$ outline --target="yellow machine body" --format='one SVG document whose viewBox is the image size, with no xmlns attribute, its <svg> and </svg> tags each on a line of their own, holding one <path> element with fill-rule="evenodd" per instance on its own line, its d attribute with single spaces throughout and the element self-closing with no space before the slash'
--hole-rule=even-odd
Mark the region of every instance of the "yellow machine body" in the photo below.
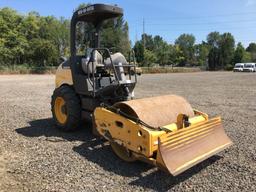
<svg viewBox="0 0 256 192">
<path fill-rule="evenodd" d="M 72 75 L 71 71 L 69 67 L 67 68 L 63 68 L 61 63 L 61 66 L 60 64 L 56 71 L 55 80 L 55 87 L 57 88 L 63 85 L 73 85 Z"/>
<path fill-rule="evenodd" d="M 170 124 L 162 125 L 155 129 L 150 128 L 113 111 L 103 107 L 97 107 L 94 113 L 96 128 L 99 134 L 111 142 L 117 143 L 119 145 L 130 151 L 136 159 L 151 163 L 162 169 L 169 171 L 174 176 L 179 174 L 209 157 L 226 148 L 232 144 L 232 142 L 227 136 L 221 124 L 221 118 L 219 117 L 209 119 L 207 114 L 201 112 L 193 109 L 193 115 L 188 119 L 189 125 L 185 126 L 182 118 L 184 114 L 177 115 L 175 122 L 171 122 Z M 155 98 L 151 98 L 136 100 L 139 104 L 145 102 L 144 104 L 151 100 L 155 104 L 162 99 L 162 103 L 166 103 L 166 99 L 171 99 L 175 101 L 174 103 L 181 102 L 180 106 L 184 107 L 186 101 L 181 101 L 179 97 L 171 95 L 173 96 L 163 96 Z M 146 123 L 150 121 L 150 115 L 153 112 L 144 111 L 145 117 L 148 115 L 149 119 L 146 119 Z M 156 119 L 159 122 L 166 117 L 154 115 Z M 129 101 L 124 104 L 134 106 L 133 101 Z M 155 105 L 155 111 L 162 109 Z M 132 110 L 126 110 L 130 115 Z M 169 109 L 175 111 L 180 111 L 176 109 Z M 146 106 L 144 110 L 148 110 Z M 166 110 L 162 108 L 163 111 Z"/>
<path fill-rule="evenodd" d="M 173 95 L 167 96 L 135 100 L 118 103 L 114 106 L 126 112 L 130 115 L 134 115 L 138 118 L 155 127 L 160 127 L 160 129 L 151 129 L 139 123 L 103 107 L 97 107 L 94 112 L 94 120 L 95 128 L 92 132 L 109 140 L 113 149 L 118 156 L 127 161 L 134 160 L 141 160 L 154 165 L 170 173 L 175 176 L 183 172 L 193 166 L 230 146 L 232 142 L 227 136 L 222 126 L 220 117 L 209 119 L 207 114 L 193 109 L 184 99 Z M 68 68 L 63 68 L 61 64 L 57 69 L 55 82 L 57 88 L 63 85 L 73 85 L 71 70 Z M 188 115 L 189 126 L 185 126 L 182 117 Z M 132 158 L 128 158 L 124 155 L 127 150 L 132 154 Z"/>
<path fill-rule="evenodd" d="M 57 86 L 52 95 L 51 108 L 54 121 L 59 128 L 64 131 L 72 131 L 77 129 L 82 123 L 83 114 L 88 120 L 92 120 L 94 134 L 106 138 L 109 142 L 114 152 L 122 159 L 129 162 L 140 160 L 150 163 L 174 175 L 179 174 L 209 157 L 223 150 L 233 143 L 226 134 L 223 128 L 219 117 L 209 119 L 207 114 L 193 109 L 189 103 L 181 97 L 174 95 L 168 95 L 156 97 L 132 100 L 135 86 L 137 82 L 137 78 L 136 73 L 141 74 L 142 70 L 136 66 L 135 58 L 133 65 L 129 65 L 124 56 L 120 53 L 111 54 L 110 50 L 106 48 L 100 48 L 100 25 L 104 20 L 116 18 L 123 15 L 122 9 L 116 6 L 100 4 L 94 4 L 76 11 L 73 15 L 71 22 L 71 56 L 69 60 L 65 60 L 57 69 L 55 82 Z M 85 55 L 78 56 L 76 52 L 76 34 L 78 21 L 88 22 L 97 27 L 88 34 L 92 37 L 91 41 L 92 47 L 87 49 Z M 131 75 L 135 75 L 133 80 Z"/>
</svg>

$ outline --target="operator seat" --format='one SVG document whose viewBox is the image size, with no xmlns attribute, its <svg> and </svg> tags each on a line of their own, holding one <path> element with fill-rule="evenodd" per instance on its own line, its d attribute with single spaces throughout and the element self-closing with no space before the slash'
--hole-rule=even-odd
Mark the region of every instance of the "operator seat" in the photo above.
<svg viewBox="0 0 256 192">
<path fill-rule="evenodd" d="M 103 62 L 103 58 L 101 54 L 96 50 L 95 50 L 93 54 L 93 58 L 90 62 L 90 58 L 92 49 L 88 48 L 90 49 L 87 49 L 87 56 L 86 58 L 82 58 L 81 64 L 83 72 L 86 74 L 92 74 L 93 71 L 96 72 L 96 68 L 98 67 L 102 67 L 104 66 Z M 92 61 L 94 62 L 91 62 Z"/>
</svg>

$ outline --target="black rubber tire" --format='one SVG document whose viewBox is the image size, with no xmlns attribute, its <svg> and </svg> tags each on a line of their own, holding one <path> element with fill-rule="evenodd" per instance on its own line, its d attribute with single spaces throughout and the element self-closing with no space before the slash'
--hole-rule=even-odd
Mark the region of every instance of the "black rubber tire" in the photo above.
<svg viewBox="0 0 256 192">
<path fill-rule="evenodd" d="M 80 127 L 82 119 L 81 117 L 81 113 L 82 109 L 81 108 L 81 104 L 80 99 L 72 87 L 68 86 L 64 85 L 66 86 L 62 86 L 54 90 L 54 92 L 52 96 L 51 107 L 51 109 L 54 121 L 58 128 L 63 131 L 74 131 L 78 129 Z M 61 97 L 64 99 L 66 106 L 67 119 L 65 123 L 66 124 L 61 124 L 57 119 L 55 113 L 54 107 L 55 101 L 57 97 Z"/>
</svg>

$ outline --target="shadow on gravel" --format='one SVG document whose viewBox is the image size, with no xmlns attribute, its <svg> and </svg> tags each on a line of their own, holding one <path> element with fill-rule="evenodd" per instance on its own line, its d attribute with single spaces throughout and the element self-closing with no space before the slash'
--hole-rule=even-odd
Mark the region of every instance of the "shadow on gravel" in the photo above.
<svg viewBox="0 0 256 192">
<path fill-rule="evenodd" d="M 82 145 L 74 147 L 73 150 L 88 160 L 97 164 L 105 170 L 109 172 L 112 172 L 119 175 L 129 177 L 134 177 L 139 176 L 144 172 L 149 170 L 152 169 L 152 166 L 142 162 L 130 163 L 125 162 L 118 158 L 113 152 L 108 142 L 96 138 L 92 140 L 82 144 Z"/>
<path fill-rule="evenodd" d="M 170 190 L 175 186 L 190 178 L 194 175 L 220 159 L 221 159 L 221 157 L 217 155 L 216 155 L 195 166 L 181 174 L 175 177 L 174 177 L 167 173 L 159 170 L 152 172 L 149 174 L 145 176 L 141 177 L 129 183 L 131 185 L 141 186 L 142 187 L 152 189 L 152 190 L 164 192 Z"/>
<path fill-rule="evenodd" d="M 27 137 L 45 137 L 45 140 L 51 141 L 55 142 L 64 140 L 71 141 L 81 141 L 84 143 L 81 145 L 73 148 L 74 151 L 85 158 L 97 164 L 105 169 L 105 170 L 116 173 L 116 174 L 126 176 L 137 176 L 141 173 L 152 168 L 150 165 L 140 162 L 133 164 L 128 163 L 124 162 L 117 157 L 115 155 L 112 151 L 110 145 L 104 140 L 94 136 L 91 130 L 91 125 L 85 126 L 78 130 L 74 132 L 62 132 L 61 130 L 57 129 L 54 123 L 53 119 L 49 118 L 47 119 L 42 119 L 31 121 L 29 122 L 29 126 L 21 128 L 16 129 L 17 133 Z"/>
<path fill-rule="evenodd" d="M 16 132 L 27 137 L 40 137 L 44 136 L 45 137 L 51 141 L 54 141 L 53 137 L 54 138 L 58 138 L 55 140 L 58 141 L 58 139 L 70 141 L 86 141 L 93 138 L 92 134 L 88 134 L 88 132 L 90 132 L 90 126 L 88 126 L 89 129 L 85 128 L 80 129 L 74 132 L 65 132 L 61 131 L 57 128 L 56 127 L 52 118 L 48 118 L 46 119 L 42 119 L 31 121 L 28 123 L 31 124 L 27 127 L 20 128 L 16 129 Z M 50 139 L 48 138 L 52 138 L 53 139 Z"/>
<path fill-rule="evenodd" d="M 81 141 L 84 143 L 79 146 L 73 147 L 73 150 L 80 155 L 88 160 L 97 164 L 105 170 L 120 175 L 127 177 L 131 177 L 132 181 L 128 184 L 159 191 L 167 191 L 171 189 L 176 185 L 188 179 L 199 172 L 220 159 L 221 157 L 216 155 L 201 163 L 178 176 L 174 177 L 169 174 L 162 171 L 156 169 L 152 166 L 142 162 L 128 163 L 121 160 L 113 153 L 109 144 L 104 140 L 98 138 L 93 135 L 90 128 L 90 125 L 85 128 L 79 130 L 75 132 L 66 133 L 59 130 L 55 127 L 53 120 L 51 118 L 47 119 L 36 120 L 29 122 L 30 126 L 16 129 L 16 132 L 27 137 L 40 137 L 44 136 L 47 140 L 50 138 L 56 138 L 65 140 L 72 141 Z"/>
<path fill-rule="evenodd" d="M 138 186 L 151 189 L 157 191 L 167 191 L 171 189 L 176 185 L 188 179 L 199 172 L 220 159 L 220 156 L 216 155 L 210 158 L 190 169 L 178 176 L 174 177 L 167 173 L 157 169 L 152 166 L 142 162 L 128 163 L 121 160 L 113 153 L 109 144 L 99 139 L 95 139 L 86 142 L 79 146 L 74 147 L 73 150 L 88 160 L 97 164 L 105 170 L 120 175 L 127 177 L 131 177 L 132 181 L 128 185 Z"/>
</svg>

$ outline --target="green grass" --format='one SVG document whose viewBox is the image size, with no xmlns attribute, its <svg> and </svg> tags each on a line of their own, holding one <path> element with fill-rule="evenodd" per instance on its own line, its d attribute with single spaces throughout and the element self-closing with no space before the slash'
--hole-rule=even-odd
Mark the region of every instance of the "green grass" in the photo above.
<svg viewBox="0 0 256 192">
<path fill-rule="evenodd" d="M 26 65 L 15 65 L 11 66 L 0 66 L 0 74 L 54 74 L 56 71 L 56 67 L 33 67 Z"/>
</svg>

